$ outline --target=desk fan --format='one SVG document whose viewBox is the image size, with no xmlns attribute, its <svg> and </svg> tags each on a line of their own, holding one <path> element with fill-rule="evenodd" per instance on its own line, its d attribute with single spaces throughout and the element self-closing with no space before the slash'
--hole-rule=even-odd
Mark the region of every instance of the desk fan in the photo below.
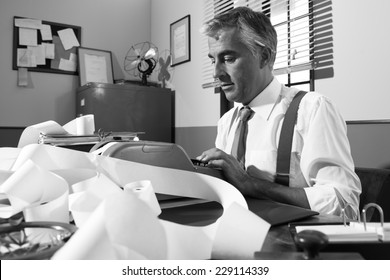
<svg viewBox="0 0 390 280">
<path fill-rule="evenodd" d="M 138 43 L 132 46 L 128 51 L 125 57 L 124 64 L 124 70 L 131 75 L 135 77 L 141 77 L 143 85 L 147 85 L 147 79 L 151 74 L 156 66 L 158 58 L 158 48 L 150 42 L 141 42 L 143 43 Z"/>
</svg>

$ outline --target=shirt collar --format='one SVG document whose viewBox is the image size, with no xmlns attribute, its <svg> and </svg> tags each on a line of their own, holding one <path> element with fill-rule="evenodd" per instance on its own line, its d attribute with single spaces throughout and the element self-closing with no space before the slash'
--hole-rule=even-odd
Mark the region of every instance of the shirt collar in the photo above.
<svg viewBox="0 0 390 280">
<path fill-rule="evenodd" d="M 280 99 L 282 84 L 275 78 L 273 78 L 272 82 L 261 92 L 247 105 L 250 107 L 255 111 L 256 115 L 259 115 L 265 119 L 268 119 L 273 110 L 275 105 Z"/>
</svg>

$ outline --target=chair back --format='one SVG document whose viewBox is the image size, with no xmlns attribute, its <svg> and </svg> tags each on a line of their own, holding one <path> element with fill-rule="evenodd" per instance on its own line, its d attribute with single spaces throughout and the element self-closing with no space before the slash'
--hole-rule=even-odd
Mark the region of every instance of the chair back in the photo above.
<svg viewBox="0 0 390 280">
<path fill-rule="evenodd" d="M 362 192 L 360 198 L 360 204 L 359 208 L 360 212 L 365 205 L 372 202 L 378 204 L 383 209 L 385 222 L 390 222 L 390 169 L 366 168 L 360 167 L 356 167 L 355 171 L 361 181 L 362 188 Z M 379 212 L 374 208 L 370 208 L 367 212 L 367 221 L 372 222 L 379 222 L 380 220 Z"/>
</svg>

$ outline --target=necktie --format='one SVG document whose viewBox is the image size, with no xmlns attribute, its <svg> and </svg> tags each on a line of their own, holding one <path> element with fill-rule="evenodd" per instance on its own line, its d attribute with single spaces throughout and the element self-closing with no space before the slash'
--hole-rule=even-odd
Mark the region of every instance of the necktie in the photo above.
<svg viewBox="0 0 390 280">
<path fill-rule="evenodd" d="M 247 106 L 240 108 L 239 117 L 239 122 L 236 130 L 231 153 L 236 159 L 244 165 L 245 163 L 245 150 L 246 146 L 247 126 L 247 122 L 250 118 L 253 112 L 253 110 Z"/>
</svg>

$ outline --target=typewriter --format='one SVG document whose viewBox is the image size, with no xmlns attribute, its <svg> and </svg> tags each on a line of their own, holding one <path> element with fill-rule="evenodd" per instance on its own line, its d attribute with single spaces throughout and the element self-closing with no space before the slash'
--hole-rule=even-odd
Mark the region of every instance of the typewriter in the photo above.
<svg viewBox="0 0 390 280">
<path fill-rule="evenodd" d="M 145 141 L 115 141 L 115 143 L 109 145 L 108 149 L 102 149 L 102 155 L 125 160 L 156 166 L 189 171 L 205 174 L 219 178 L 224 179 L 223 173 L 220 169 L 208 167 L 206 164 L 195 159 L 191 159 L 182 147 L 176 144 L 163 142 Z M 93 146 L 90 152 L 94 152 L 113 141 L 103 141 Z"/>
</svg>

